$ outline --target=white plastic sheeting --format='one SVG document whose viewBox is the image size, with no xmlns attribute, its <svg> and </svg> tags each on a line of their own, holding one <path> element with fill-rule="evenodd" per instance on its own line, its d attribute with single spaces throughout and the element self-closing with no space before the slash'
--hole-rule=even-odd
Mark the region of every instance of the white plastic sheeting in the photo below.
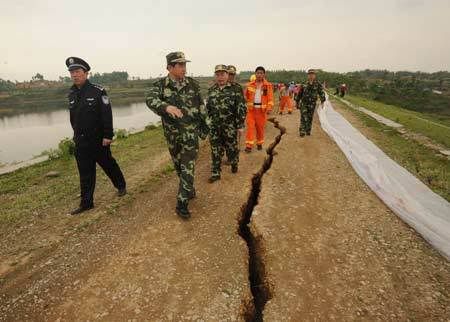
<svg viewBox="0 0 450 322">
<path fill-rule="evenodd" d="M 331 104 L 327 99 L 323 109 L 319 108 L 318 113 L 322 128 L 337 144 L 346 156 L 350 163 L 357 173 L 388 207 L 413 228 L 448 260 L 450 260 L 450 203 L 435 193 L 409 172 L 387 156 L 383 151 L 367 139 L 342 116 L 332 108 Z"/>
</svg>

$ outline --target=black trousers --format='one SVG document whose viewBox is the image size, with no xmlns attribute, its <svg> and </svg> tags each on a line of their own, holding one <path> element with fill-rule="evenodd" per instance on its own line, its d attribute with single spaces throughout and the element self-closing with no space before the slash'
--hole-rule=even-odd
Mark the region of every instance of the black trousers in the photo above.
<svg viewBox="0 0 450 322">
<path fill-rule="evenodd" d="M 124 177 L 120 168 L 116 161 L 112 156 L 111 151 L 109 146 L 95 145 L 90 145 L 88 146 L 76 146 L 75 153 L 79 174 L 80 180 L 81 200 L 80 205 L 86 207 L 93 206 L 93 198 L 96 181 L 96 164 L 98 163 L 105 173 L 110 179 L 116 189 L 121 189 L 126 187 L 126 183 Z"/>
</svg>

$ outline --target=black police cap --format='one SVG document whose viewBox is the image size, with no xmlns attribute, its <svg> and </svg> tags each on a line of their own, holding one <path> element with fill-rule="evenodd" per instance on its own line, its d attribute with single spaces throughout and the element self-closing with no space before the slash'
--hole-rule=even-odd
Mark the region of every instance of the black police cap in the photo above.
<svg viewBox="0 0 450 322">
<path fill-rule="evenodd" d="M 67 66 L 69 71 L 74 70 L 80 68 L 84 69 L 85 71 L 89 71 L 90 69 L 90 67 L 88 63 L 82 59 L 77 57 L 70 57 L 66 59 L 66 66 Z"/>
</svg>

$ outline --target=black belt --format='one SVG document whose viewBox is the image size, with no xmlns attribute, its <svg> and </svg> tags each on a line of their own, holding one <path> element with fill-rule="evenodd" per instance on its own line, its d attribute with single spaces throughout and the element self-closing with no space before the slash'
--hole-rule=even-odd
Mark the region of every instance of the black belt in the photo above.
<svg viewBox="0 0 450 322">
<path fill-rule="evenodd" d="M 263 104 L 261 103 L 254 103 L 253 105 L 259 106 Z"/>
</svg>

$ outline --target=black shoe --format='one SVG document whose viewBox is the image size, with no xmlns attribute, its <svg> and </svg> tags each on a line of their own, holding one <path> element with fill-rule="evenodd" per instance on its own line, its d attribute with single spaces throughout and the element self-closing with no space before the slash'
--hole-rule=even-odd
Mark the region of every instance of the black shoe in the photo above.
<svg viewBox="0 0 450 322">
<path fill-rule="evenodd" d="M 221 177 L 219 176 L 213 176 L 215 175 L 211 176 L 208 180 L 209 183 L 213 183 L 219 180 L 220 180 Z"/>
<path fill-rule="evenodd" d="M 192 216 L 191 215 L 188 209 L 187 202 L 177 202 L 176 211 L 177 215 L 184 219 L 188 219 Z"/>
<path fill-rule="evenodd" d="M 120 188 L 122 189 L 118 189 L 117 196 L 120 197 L 121 197 L 127 194 L 127 192 L 126 188 Z"/>
<path fill-rule="evenodd" d="M 292 114 L 292 111 L 288 111 L 288 114 Z"/>
<path fill-rule="evenodd" d="M 284 113 L 280 112 L 279 111 L 279 115 L 282 115 Z"/>
<path fill-rule="evenodd" d="M 194 189 L 190 194 L 188 198 L 191 200 L 192 199 L 196 198 L 196 190 Z"/>
<path fill-rule="evenodd" d="M 89 205 L 91 206 L 79 206 L 79 207 L 75 209 L 70 212 L 70 215 L 75 216 L 73 215 L 78 215 L 84 212 L 94 208 L 94 205 Z"/>
<path fill-rule="evenodd" d="M 244 151 L 247 153 L 251 153 L 252 152 L 252 148 L 246 147 Z"/>
<path fill-rule="evenodd" d="M 306 133 L 307 136 L 310 136 L 312 134 L 310 133 Z"/>
<path fill-rule="evenodd" d="M 232 165 L 231 168 L 231 172 L 233 173 L 237 173 L 238 171 L 238 165 Z"/>
<path fill-rule="evenodd" d="M 305 135 L 305 133 L 300 133 L 300 137 L 304 137 Z"/>
<path fill-rule="evenodd" d="M 258 144 L 257 146 L 257 150 L 262 150 L 262 145 Z"/>
</svg>

